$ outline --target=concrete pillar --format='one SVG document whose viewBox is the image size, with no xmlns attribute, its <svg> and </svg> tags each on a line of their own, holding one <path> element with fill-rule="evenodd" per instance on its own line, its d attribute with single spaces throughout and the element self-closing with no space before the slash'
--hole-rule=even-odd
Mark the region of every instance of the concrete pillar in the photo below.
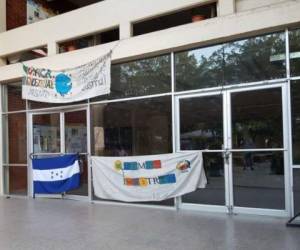
<svg viewBox="0 0 300 250">
<path fill-rule="evenodd" d="M 0 67 L 6 65 L 7 63 L 6 62 L 6 58 L 0 58 Z"/>
<path fill-rule="evenodd" d="M 6 31 L 6 0 L 0 0 L 0 33 Z"/>
<path fill-rule="evenodd" d="M 48 56 L 54 55 L 58 54 L 58 45 L 54 40 L 53 42 L 49 42 L 47 45 L 48 52 Z"/>
<path fill-rule="evenodd" d="M 223 16 L 228 15 L 235 13 L 235 6 L 236 8 L 235 4 L 236 0 L 220 0 L 218 3 L 218 8 L 219 16 Z"/>
<path fill-rule="evenodd" d="M 130 21 L 122 21 L 120 24 L 119 28 L 120 30 L 119 29 L 120 35 L 120 40 L 122 39 L 126 39 L 131 37 L 132 35 L 132 27 Z"/>
</svg>

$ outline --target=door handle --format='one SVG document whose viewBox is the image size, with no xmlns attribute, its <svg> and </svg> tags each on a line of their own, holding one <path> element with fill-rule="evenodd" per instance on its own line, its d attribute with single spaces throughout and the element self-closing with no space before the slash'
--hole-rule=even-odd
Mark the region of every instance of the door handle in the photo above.
<svg viewBox="0 0 300 250">
<path fill-rule="evenodd" d="M 231 152 L 227 149 L 225 149 L 225 151 L 223 153 L 223 157 L 227 165 L 228 163 L 229 165 L 229 160 Z"/>
</svg>

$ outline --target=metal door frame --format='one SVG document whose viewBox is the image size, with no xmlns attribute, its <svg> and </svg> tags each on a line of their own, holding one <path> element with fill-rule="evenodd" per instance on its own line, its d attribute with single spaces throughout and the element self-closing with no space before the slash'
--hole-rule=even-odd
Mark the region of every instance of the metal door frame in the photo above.
<svg viewBox="0 0 300 250">
<path fill-rule="evenodd" d="M 28 197 L 34 197 L 33 192 L 32 166 L 32 162 L 29 155 L 33 152 L 33 115 L 59 114 L 60 118 L 60 153 L 65 153 L 65 114 L 67 113 L 79 111 L 86 111 L 86 116 L 87 138 L 87 152 L 85 153 L 87 156 L 88 185 L 88 196 L 72 195 L 67 194 L 63 195 L 36 195 L 36 197 L 51 198 L 65 198 L 70 199 L 87 201 L 91 200 L 91 184 L 90 157 L 90 113 L 89 105 L 85 105 L 81 107 L 73 107 L 71 106 L 54 108 L 50 110 L 40 111 L 42 110 L 34 110 L 27 112 L 27 146 L 28 150 L 27 154 L 28 162 L 28 174 L 27 172 L 28 180 Z"/>
<path fill-rule="evenodd" d="M 183 203 L 181 197 L 178 198 L 178 207 L 184 209 L 188 209 L 200 211 L 208 211 L 234 213 L 252 214 L 261 215 L 267 215 L 285 217 L 292 215 L 291 198 L 291 192 L 292 192 L 290 180 L 291 173 L 289 152 L 290 152 L 289 138 L 290 132 L 289 130 L 288 95 L 287 81 L 278 83 L 270 84 L 266 84 L 259 86 L 249 86 L 232 88 L 220 91 L 206 92 L 189 94 L 177 95 L 175 97 L 175 113 L 176 117 L 175 121 L 176 133 L 176 151 L 180 153 L 180 125 L 180 101 L 181 99 L 211 96 L 222 95 L 223 99 L 223 142 L 224 148 L 221 150 L 202 150 L 202 152 L 219 152 L 224 154 L 228 154 L 228 161 L 224 161 L 225 197 L 225 206 L 197 204 L 187 203 Z M 283 148 L 258 149 L 248 150 L 246 151 L 266 151 L 270 152 L 279 151 L 283 152 L 284 156 L 284 170 L 285 192 L 285 209 L 283 210 L 240 207 L 234 207 L 233 197 L 232 154 L 234 152 L 243 152 L 243 149 L 232 149 L 232 140 L 231 136 L 232 132 L 231 113 L 231 94 L 234 93 L 267 89 L 273 89 L 275 88 L 280 88 L 281 90 L 283 141 Z"/>
</svg>

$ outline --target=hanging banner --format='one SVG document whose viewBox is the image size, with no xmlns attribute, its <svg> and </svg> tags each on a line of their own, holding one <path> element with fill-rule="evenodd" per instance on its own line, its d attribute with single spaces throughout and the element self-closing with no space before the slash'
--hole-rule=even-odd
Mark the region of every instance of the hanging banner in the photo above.
<svg viewBox="0 0 300 250">
<path fill-rule="evenodd" d="M 110 93 L 111 77 L 111 50 L 109 53 L 92 61 L 77 67 L 58 71 L 47 69 L 30 67 L 23 65 L 23 69 L 25 73 L 25 77 L 23 78 L 22 93 L 22 98 L 34 101 L 52 103 L 67 103 L 79 101 Z"/>
<path fill-rule="evenodd" d="M 94 192 L 96 196 L 103 199 L 116 200 L 128 202 L 149 201 L 159 201 L 183 195 L 194 191 L 198 188 L 205 188 L 207 182 L 203 166 L 202 152 L 190 152 L 188 153 L 181 153 L 143 156 L 125 157 L 101 157 L 91 156 L 92 162 L 93 184 Z"/>
</svg>

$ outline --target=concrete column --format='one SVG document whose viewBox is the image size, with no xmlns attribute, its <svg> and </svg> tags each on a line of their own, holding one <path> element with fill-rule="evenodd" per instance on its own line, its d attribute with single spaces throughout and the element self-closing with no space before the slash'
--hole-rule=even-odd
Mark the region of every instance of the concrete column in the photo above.
<svg viewBox="0 0 300 250">
<path fill-rule="evenodd" d="M 6 0 L 0 0 L 0 33 L 6 31 Z"/>
<path fill-rule="evenodd" d="M 7 63 L 6 62 L 6 58 L 0 58 L 0 67 L 6 65 Z"/>
<path fill-rule="evenodd" d="M 54 41 L 50 42 L 47 44 L 48 53 L 48 56 L 54 55 L 58 54 L 58 44 Z"/>
<path fill-rule="evenodd" d="M 223 16 L 228 15 L 235 13 L 236 6 L 235 5 L 236 0 L 219 0 L 218 4 L 218 8 L 219 16 Z"/>
<path fill-rule="evenodd" d="M 120 36 L 120 40 L 122 39 L 126 39 L 131 37 L 132 35 L 132 27 L 130 21 L 122 21 L 120 24 L 119 28 Z"/>
</svg>

